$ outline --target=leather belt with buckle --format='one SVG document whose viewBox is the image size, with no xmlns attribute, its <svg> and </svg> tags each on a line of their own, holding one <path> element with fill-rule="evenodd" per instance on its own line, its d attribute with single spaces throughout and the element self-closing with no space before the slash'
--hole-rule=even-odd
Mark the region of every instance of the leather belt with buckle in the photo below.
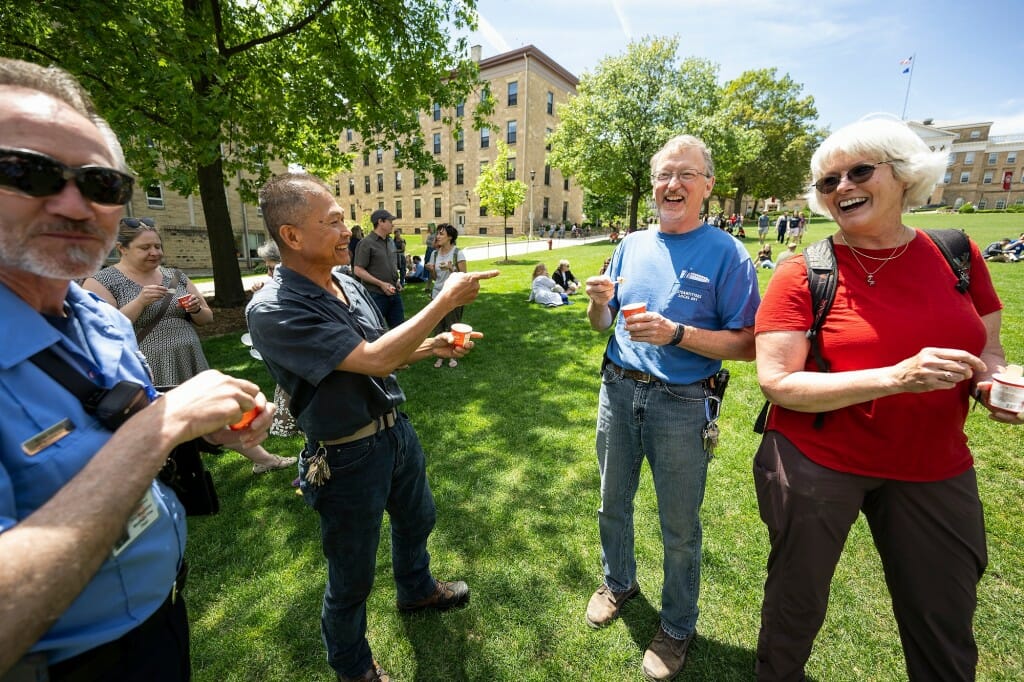
<svg viewBox="0 0 1024 682">
<path fill-rule="evenodd" d="M 610 366 L 615 373 L 622 377 L 631 379 L 640 383 L 650 383 L 660 381 L 660 379 L 654 375 L 636 370 L 632 370 L 623 368 L 608 360 L 608 366 Z"/>
<path fill-rule="evenodd" d="M 384 429 L 393 427 L 397 420 L 397 411 L 393 409 L 387 413 L 376 418 L 350 435 L 341 438 L 320 442 L 325 446 L 338 445 L 353 442 L 371 436 Z"/>
</svg>

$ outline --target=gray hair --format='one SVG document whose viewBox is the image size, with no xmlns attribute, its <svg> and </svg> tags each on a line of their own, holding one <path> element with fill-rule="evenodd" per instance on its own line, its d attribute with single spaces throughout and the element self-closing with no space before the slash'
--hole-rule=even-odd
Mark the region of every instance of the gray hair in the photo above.
<svg viewBox="0 0 1024 682">
<path fill-rule="evenodd" d="M 903 198 L 903 211 L 927 203 L 932 191 L 945 172 L 948 162 L 948 152 L 930 150 L 923 140 L 903 122 L 890 119 L 873 118 L 859 121 L 844 127 L 829 136 L 812 156 L 811 163 L 812 182 L 818 180 L 833 157 L 840 154 L 861 158 L 873 162 L 888 161 L 895 178 L 907 185 Z M 810 209 L 816 213 L 834 218 L 820 195 L 812 184 L 806 195 Z"/>
<path fill-rule="evenodd" d="M 291 172 L 271 177 L 259 191 L 259 203 L 267 230 L 275 242 L 281 246 L 279 228 L 286 224 L 299 224 L 308 214 L 307 197 L 314 192 L 314 188 L 321 188 L 329 192 L 330 188 L 324 181 L 317 177 L 306 173 L 294 173 Z"/>
<path fill-rule="evenodd" d="M 278 245 L 273 241 L 268 241 L 260 245 L 257 249 L 257 256 L 265 261 L 271 261 L 277 263 L 281 263 L 281 255 Z"/>
<path fill-rule="evenodd" d="M 650 161 L 650 167 L 652 175 L 655 173 L 658 165 L 664 156 L 690 148 L 696 148 L 702 153 L 707 174 L 711 176 L 715 174 L 714 164 L 709 150 L 704 142 L 700 139 L 694 136 L 686 134 L 682 134 L 674 137 L 667 141 L 661 149 L 653 155 Z"/>
</svg>

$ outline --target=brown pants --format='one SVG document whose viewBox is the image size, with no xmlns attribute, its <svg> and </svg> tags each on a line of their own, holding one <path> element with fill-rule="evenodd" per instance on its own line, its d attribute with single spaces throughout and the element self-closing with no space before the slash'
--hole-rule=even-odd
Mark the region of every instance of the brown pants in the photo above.
<svg viewBox="0 0 1024 682">
<path fill-rule="evenodd" d="M 988 563 L 983 516 L 974 469 L 942 482 L 914 483 L 852 475 L 822 467 L 809 460 L 780 433 L 766 431 L 752 467 L 761 517 L 769 530 L 770 546 L 757 652 L 757 680 L 804 680 L 804 666 L 825 616 L 832 577 L 850 528 L 862 510 L 880 555 L 899 630 L 910 680 L 973 680 L 978 655 L 972 625 L 976 602 L 976 587 Z"/>
</svg>

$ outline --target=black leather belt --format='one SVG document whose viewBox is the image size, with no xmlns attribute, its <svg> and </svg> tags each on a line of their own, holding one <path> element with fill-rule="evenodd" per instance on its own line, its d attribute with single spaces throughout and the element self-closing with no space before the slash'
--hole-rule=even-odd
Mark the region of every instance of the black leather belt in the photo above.
<svg viewBox="0 0 1024 682">
<path fill-rule="evenodd" d="M 649 373 L 624 368 L 607 359 L 606 366 L 611 368 L 614 373 L 623 378 L 631 379 L 639 383 L 667 383 L 659 378 Z M 704 379 L 691 383 L 708 386 L 708 379 Z"/>
</svg>

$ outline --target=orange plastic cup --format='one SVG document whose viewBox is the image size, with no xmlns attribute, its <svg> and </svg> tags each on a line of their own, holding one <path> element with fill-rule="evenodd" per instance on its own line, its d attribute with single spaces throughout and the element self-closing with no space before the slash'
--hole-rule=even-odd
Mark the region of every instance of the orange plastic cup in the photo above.
<svg viewBox="0 0 1024 682">
<path fill-rule="evenodd" d="M 192 294 L 186 294 L 177 298 L 177 302 L 179 306 L 183 309 L 187 309 L 192 298 Z"/>
<path fill-rule="evenodd" d="M 469 325 L 461 323 L 457 323 L 452 325 L 450 330 L 454 338 L 454 345 L 457 347 L 464 347 L 466 343 L 470 338 L 472 327 Z"/>
<path fill-rule="evenodd" d="M 244 413 L 240 421 L 229 426 L 232 431 L 239 431 L 244 429 L 250 425 L 260 412 L 258 408 L 255 407 Z"/>
<path fill-rule="evenodd" d="M 646 312 L 646 304 L 642 302 L 638 303 L 632 303 L 622 306 L 621 310 L 622 316 L 626 319 L 635 314 Z"/>
</svg>

